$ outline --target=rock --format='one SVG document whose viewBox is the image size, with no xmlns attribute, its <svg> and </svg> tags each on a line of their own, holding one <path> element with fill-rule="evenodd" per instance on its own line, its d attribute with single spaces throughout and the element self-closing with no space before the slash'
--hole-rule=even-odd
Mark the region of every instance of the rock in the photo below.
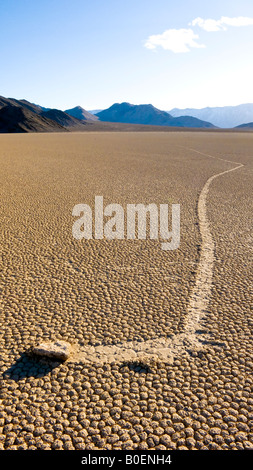
<svg viewBox="0 0 253 470">
<path fill-rule="evenodd" d="M 63 360 L 67 360 L 71 354 L 72 350 L 72 346 L 70 343 L 60 340 L 55 340 L 57 341 L 49 342 L 45 342 L 41 343 L 33 349 L 34 354 L 47 357 Z"/>
</svg>

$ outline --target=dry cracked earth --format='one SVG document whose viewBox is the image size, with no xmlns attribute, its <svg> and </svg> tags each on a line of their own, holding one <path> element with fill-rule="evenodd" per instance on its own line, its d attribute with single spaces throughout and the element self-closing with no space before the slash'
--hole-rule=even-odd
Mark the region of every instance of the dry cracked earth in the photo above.
<svg viewBox="0 0 253 470">
<path fill-rule="evenodd" d="M 157 449 L 253 449 L 252 342 L 252 221 L 253 138 L 251 133 L 180 132 L 162 133 L 95 133 L 4 135 L 0 137 L 1 255 L 0 368 L 1 372 L 0 419 L 0 448 L 8 450 Z M 202 242 L 200 234 L 197 207 L 199 195 L 209 177 L 234 167 L 231 161 L 244 166 L 217 178 L 211 183 L 207 199 L 207 216 L 215 246 L 211 298 L 196 333 L 203 345 L 202 349 L 186 348 L 169 363 L 160 360 L 111 362 L 98 364 L 72 360 L 61 362 L 31 355 L 31 348 L 43 341 L 59 339 L 67 341 L 79 348 L 86 346 L 113 345 L 130 341 L 147 341 L 158 338 L 175 338 L 183 332 L 187 321 L 189 299 L 195 284 Z M 94 207 L 94 195 L 104 195 L 104 204 L 119 203 L 125 208 L 127 203 L 179 203 L 181 207 L 181 245 L 176 251 L 162 251 L 160 240 L 75 240 L 72 235 L 72 210 L 75 204 L 84 203 Z"/>
</svg>

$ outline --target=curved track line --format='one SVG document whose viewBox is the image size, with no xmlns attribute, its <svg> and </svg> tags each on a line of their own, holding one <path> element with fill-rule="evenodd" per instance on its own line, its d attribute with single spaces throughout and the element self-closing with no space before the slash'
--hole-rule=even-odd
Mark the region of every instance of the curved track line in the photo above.
<svg viewBox="0 0 253 470">
<path fill-rule="evenodd" d="M 198 211 L 199 225 L 202 242 L 199 262 L 195 285 L 192 295 L 190 297 L 188 311 L 188 315 L 186 320 L 185 333 L 190 335 L 193 334 L 196 336 L 196 332 L 200 320 L 205 314 L 211 295 L 215 246 L 210 230 L 208 221 L 206 203 L 209 190 L 211 183 L 217 178 L 223 175 L 236 170 L 244 166 L 243 164 L 240 164 L 233 168 L 214 175 L 208 179 L 201 191 L 198 202 Z"/>
<path fill-rule="evenodd" d="M 74 354 L 69 360 L 73 362 L 80 362 L 101 364 L 105 363 L 133 361 L 146 361 L 159 359 L 166 362 L 173 363 L 173 359 L 175 355 L 187 353 L 188 348 L 198 350 L 203 348 L 203 344 L 199 338 L 198 331 L 200 321 L 206 314 L 211 295 L 213 272 L 215 245 L 210 231 L 206 208 L 208 192 L 211 184 L 216 178 L 236 170 L 244 166 L 243 164 L 220 158 L 209 155 L 194 149 L 182 147 L 188 150 L 210 158 L 237 165 L 236 167 L 224 171 L 216 174 L 208 178 L 200 193 L 198 201 L 198 214 L 200 234 L 202 242 L 199 261 L 194 289 L 190 297 L 185 324 L 184 332 L 168 339 L 164 338 L 159 338 L 146 341 L 129 341 L 120 343 L 115 345 L 87 346 L 80 348 L 76 347 Z M 208 341 L 207 337 L 202 335 L 200 339 Z"/>
</svg>

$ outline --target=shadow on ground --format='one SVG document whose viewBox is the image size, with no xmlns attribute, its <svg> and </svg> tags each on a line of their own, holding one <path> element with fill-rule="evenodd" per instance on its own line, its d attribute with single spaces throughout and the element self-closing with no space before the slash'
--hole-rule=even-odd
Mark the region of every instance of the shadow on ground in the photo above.
<svg viewBox="0 0 253 470">
<path fill-rule="evenodd" d="M 141 361 L 138 361 L 130 362 L 127 361 L 123 363 L 120 368 L 121 372 L 125 372 L 127 369 L 140 374 L 144 373 L 145 374 L 152 373 L 152 368 L 149 364 L 145 364 L 145 363 Z"/>
<path fill-rule="evenodd" d="M 31 377 L 38 378 L 43 377 L 48 374 L 54 369 L 59 366 L 63 362 L 59 361 L 51 360 L 47 358 L 39 358 L 29 353 L 24 353 L 16 360 L 17 361 L 13 364 L 3 373 L 2 378 L 11 380 L 18 381 L 22 379 Z"/>
</svg>

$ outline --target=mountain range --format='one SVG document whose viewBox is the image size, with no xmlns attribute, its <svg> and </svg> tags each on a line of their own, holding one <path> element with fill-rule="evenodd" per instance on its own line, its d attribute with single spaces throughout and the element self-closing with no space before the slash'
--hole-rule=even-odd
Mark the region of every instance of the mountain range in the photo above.
<svg viewBox="0 0 253 470">
<path fill-rule="evenodd" d="M 243 104 L 236 106 L 212 107 L 208 107 L 200 109 L 192 108 L 188 108 L 184 109 L 174 108 L 167 112 L 175 117 L 190 115 L 199 119 L 204 120 L 211 122 L 216 126 L 222 128 L 232 128 L 249 123 L 253 121 L 253 103 L 249 103 L 247 104 Z"/>
<path fill-rule="evenodd" d="M 213 123 L 189 115 L 173 117 L 170 113 L 157 109 L 152 104 L 136 105 L 128 103 L 116 103 L 107 109 L 93 114 L 78 106 L 64 111 L 56 109 L 46 108 L 23 99 L 19 100 L 12 98 L 5 98 L 0 96 L 0 133 L 33 132 L 57 132 L 93 130 L 159 130 L 171 128 L 184 128 L 215 129 L 216 127 Z M 251 130 L 253 127 L 253 118 L 245 124 L 240 123 L 237 127 L 238 129 Z M 248 105 L 248 111 L 251 105 Z"/>
<path fill-rule="evenodd" d="M 125 102 L 123 103 L 116 103 L 107 109 L 97 113 L 96 115 L 101 121 L 126 123 L 139 124 L 163 126 L 180 127 L 203 128 L 214 128 L 215 126 L 209 122 L 203 121 L 194 117 L 188 116 L 174 118 L 169 114 L 156 108 L 152 104 L 139 105 L 135 105 Z"/>
<path fill-rule="evenodd" d="M 15 105 L 6 105 L 0 109 L 0 133 L 12 133 L 35 132 L 53 132 L 64 131 L 65 129 L 63 126 L 56 122 L 49 119 L 45 116 L 45 112 L 43 116 L 37 113 L 32 111 L 28 108 Z"/>
<path fill-rule="evenodd" d="M 78 119 L 63 111 L 55 109 L 45 108 L 36 104 L 28 102 L 27 100 L 19 100 L 12 98 L 5 98 L 0 96 L 0 133 L 40 132 L 51 132 L 76 131 L 83 130 L 87 122 L 94 121 L 94 116 L 84 110 L 82 119 Z"/>
</svg>

